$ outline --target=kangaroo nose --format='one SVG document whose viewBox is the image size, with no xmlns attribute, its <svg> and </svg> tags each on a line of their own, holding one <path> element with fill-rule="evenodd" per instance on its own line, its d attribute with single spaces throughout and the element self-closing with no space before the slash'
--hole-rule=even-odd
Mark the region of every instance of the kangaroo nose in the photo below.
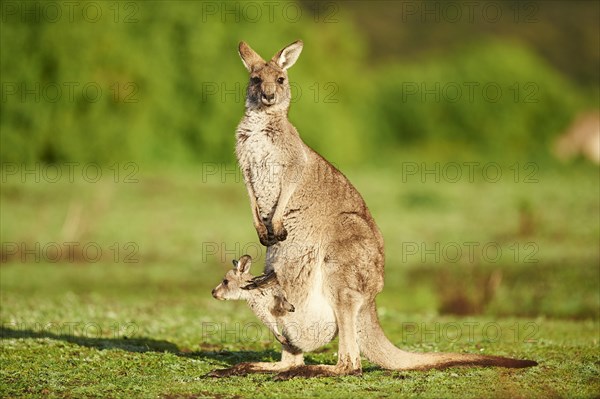
<svg viewBox="0 0 600 399">
<path fill-rule="evenodd" d="M 275 96 L 275 94 L 269 94 L 263 93 L 262 96 L 263 100 L 267 101 L 268 102 L 272 102 L 274 100 Z"/>
<path fill-rule="evenodd" d="M 215 293 L 216 295 L 216 292 L 214 288 L 211 292 L 212 296 L 216 298 Z"/>
</svg>

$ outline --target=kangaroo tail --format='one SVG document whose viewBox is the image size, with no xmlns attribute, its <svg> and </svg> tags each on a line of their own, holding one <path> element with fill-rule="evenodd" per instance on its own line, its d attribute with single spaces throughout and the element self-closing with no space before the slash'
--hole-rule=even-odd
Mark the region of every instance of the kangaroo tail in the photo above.
<svg viewBox="0 0 600 399">
<path fill-rule="evenodd" d="M 417 370 L 440 369 L 455 366 L 492 366 L 512 368 L 522 368 L 536 366 L 537 362 L 529 360 L 523 360 L 494 356 L 470 354 L 446 353 L 418 353 L 403 351 L 392 344 L 385 335 L 380 325 L 378 318 L 374 301 L 371 301 L 361 308 L 359 316 L 359 329 L 358 333 L 360 350 L 367 359 L 383 368 L 393 370 Z"/>
</svg>

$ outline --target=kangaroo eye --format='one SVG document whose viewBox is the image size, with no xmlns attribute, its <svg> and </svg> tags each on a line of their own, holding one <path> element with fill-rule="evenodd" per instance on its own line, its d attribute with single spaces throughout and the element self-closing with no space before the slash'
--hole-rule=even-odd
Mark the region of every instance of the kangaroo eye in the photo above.
<svg viewBox="0 0 600 399">
<path fill-rule="evenodd" d="M 283 77 L 279 77 L 277 81 L 279 84 L 283 84 L 285 80 Z"/>
<path fill-rule="evenodd" d="M 263 80 L 259 77 L 255 77 L 257 76 L 251 78 L 252 83 L 256 84 L 260 84 L 262 81 Z"/>
<path fill-rule="evenodd" d="M 222 283 L 225 287 L 226 286 L 228 285 L 228 280 L 226 279 L 224 279 Z"/>
</svg>

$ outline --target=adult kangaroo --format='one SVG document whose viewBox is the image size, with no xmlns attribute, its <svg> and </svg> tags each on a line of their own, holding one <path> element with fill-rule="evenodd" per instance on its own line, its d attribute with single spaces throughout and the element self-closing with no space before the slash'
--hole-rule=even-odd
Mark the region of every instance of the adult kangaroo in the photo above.
<svg viewBox="0 0 600 399">
<path fill-rule="evenodd" d="M 372 362 L 386 369 L 399 370 L 421 370 L 461 365 L 498 366 L 519 368 L 537 365 L 534 361 L 470 354 L 438 353 L 412 353 L 396 348 L 384 335 L 377 316 L 375 298 L 384 287 L 384 240 L 362 197 L 343 174 L 303 142 L 287 117 L 290 101 L 287 70 L 297 61 L 304 43 L 297 41 L 282 49 L 267 63 L 243 41 L 239 45 L 239 54 L 250 75 L 245 106 L 245 114 L 237 129 L 236 153 L 249 195 L 254 225 L 261 243 L 267 247 L 265 272 L 275 271 L 287 298 L 295 308 L 282 333 L 291 345 L 283 346 L 281 362 L 272 363 L 242 363 L 228 369 L 215 371 L 211 375 L 220 376 L 253 372 L 279 372 L 277 379 L 285 379 L 297 376 L 335 376 L 361 373 L 361 353 Z M 337 333 L 339 337 L 338 360 L 336 365 L 304 365 L 302 353 L 313 350 L 329 342 Z"/>
</svg>

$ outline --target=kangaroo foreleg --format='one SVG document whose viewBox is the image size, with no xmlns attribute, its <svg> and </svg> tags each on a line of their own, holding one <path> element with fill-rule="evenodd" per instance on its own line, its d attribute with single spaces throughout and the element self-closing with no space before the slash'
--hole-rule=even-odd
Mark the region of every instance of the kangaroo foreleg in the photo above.
<svg viewBox="0 0 600 399">
<path fill-rule="evenodd" d="M 268 229 L 263 222 L 260 215 L 260 211 L 257 203 L 257 199 L 252 184 L 252 180 L 249 169 L 244 169 L 243 171 L 244 179 L 249 196 L 253 219 L 253 223 L 258 235 L 261 244 L 265 246 L 269 246 L 275 244 L 277 241 L 269 237 Z"/>
<path fill-rule="evenodd" d="M 287 231 L 282 220 L 289 200 L 294 193 L 302 176 L 304 169 L 304 161 L 299 161 L 288 165 L 284 166 L 282 175 L 281 186 L 279 197 L 272 219 L 273 232 L 274 236 L 278 241 L 284 241 L 287 237 Z"/>
</svg>

